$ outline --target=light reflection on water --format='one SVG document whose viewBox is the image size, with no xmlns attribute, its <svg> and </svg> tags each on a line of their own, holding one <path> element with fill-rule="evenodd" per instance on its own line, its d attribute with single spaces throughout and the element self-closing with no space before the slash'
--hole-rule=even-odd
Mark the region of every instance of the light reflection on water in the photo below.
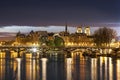
<svg viewBox="0 0 120 80">
<path fill-rule="evenodd" d="M 48 61 L 50 60 L 46 58 L 38 59 L 30 59 L 19 61 L 21 60 L 10 60 L 0 59 L 0 80 L 120 80 L 120 61 L 118 58 L 117 60 L 112 58 L 106 57 L 92 58 L 86 57 L 82 57 L 81 53 L 74 53 L 73 55 L 72 53 L 72 58 L 65 58 L 65 60 L 63 61 Z"/>
<path fill-rule="evenodd" d="M 46 72 L 47 62 L 47 58 L 43 58 L 41 59 L 42 61 L 42 80 L 46 80 Z M 34 80 L 35 80 L 35 79 L 34 78 Z"/>
<path fill-rule="evenodd" d="M 23 59 L 19 58 L 16 58 L 17 64 L 17 80 L 21 80 L 21 60 Z"/>
<path fill-rule="evenodd" d="M 113 67 L 112 62 L 112 58 L 108 58 L 109 60 L 109 70 L 108 68 L 109 72 L 109 80 L 113 80 Z"/>
<path fill-rule="evenodd" d="M 72 58 L 67 58 L 66 61 L 66 68 L 67 66 L 66 71 L 67 73 L 66 74 L 67 80 L 72 80 Z"/>
<path fill-rule="evenodd" d="M 96 58 L 92 58 L 91 61 L 91 80 L 97 80 L 97 59 Z"/>
<path fill-rule="evenodd" d="M 117 79 L 120 80 L 120 60 L 117 60 Z"/>
</svg>

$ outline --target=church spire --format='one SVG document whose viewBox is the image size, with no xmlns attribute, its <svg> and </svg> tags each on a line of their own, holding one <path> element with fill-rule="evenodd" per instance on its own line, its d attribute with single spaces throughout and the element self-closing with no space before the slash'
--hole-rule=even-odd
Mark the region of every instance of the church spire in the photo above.
<svg viewBox="0 0 120 80">
<path fill-rule="evenodd" d="M 67 23 L 65 26 L 65 31 L 67 34 Z"/>
</svg>

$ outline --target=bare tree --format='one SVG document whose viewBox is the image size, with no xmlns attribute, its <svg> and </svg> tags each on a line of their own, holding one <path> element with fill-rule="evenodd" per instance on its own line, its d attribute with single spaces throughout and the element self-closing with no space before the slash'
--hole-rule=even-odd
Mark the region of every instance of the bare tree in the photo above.
<svg viewBox="0 0 120 80">
<path fill-rule="evenodd" d="M 110 42 L 111 44 L 112 39 L 115 39 L 117 34 L 116 35 L 116 31 L 113 29 L 106 27 L 102 27 L 104 28 L 100 28 L 94 32 L 93 37 L 94 35 L 94 42 L 95 42 L 97 46 L 102 46 L 103 43 L 104 45 L 105 46 L 109 45 Z"/>
</svg>

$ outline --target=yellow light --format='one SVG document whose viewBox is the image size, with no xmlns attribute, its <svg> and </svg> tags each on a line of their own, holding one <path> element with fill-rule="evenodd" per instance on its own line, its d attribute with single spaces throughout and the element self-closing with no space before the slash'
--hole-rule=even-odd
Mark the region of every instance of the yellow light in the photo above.
<svg viewBox="0 0 120 80">
<path fill-rule="evenodd" d="M 45 62 L 49 59 L 45 58 L 40 59 L 44 62 Z"/>
<path fill-rule="evenodd" d="M 19 63 L 20 63 L 22 59 L 20 58 L 16 58 L 16 59 L 18 62 Z"/>
<path fill-rule="evenodd" d="M 43 58 L 41 59 L 42 61 L 42 80 L 46 80 L 46 75 L 47 63 L 47 58 Z"/>
<path fill-rule="evenodd" d="M 32 54 L 26 54 L 26 58 L 32 58 Z"/>
<path fill-rule="evenodd" d="M 93 58 L 92 60 L 91 58 L 91 71 L 92 69 L 91 74 L 91 79 L 93 80 L 97 80 L 97 73 L 96 75 L 97 71 L 97 64 L 96 66 L 97 62 L 97 59 Z"/>
<path fill-rule="evenodd" d="M 67 80 L 71 80 L 72 78 L 72 65 L 71 67 L 72 62 L 72 58 L 67 58 Z"/>
<path fill-rule="evenodd" d="M 119 76 L 120 72 L 120 60 L 117 60 L 117 79 L 119 80 L 120 78 L 120 74 Z"/>
<path fill-rule="evenodd" d="M 32 49 L 33 52 L 37 52 L 37 49 L 35 48 Z"/>
</svg>

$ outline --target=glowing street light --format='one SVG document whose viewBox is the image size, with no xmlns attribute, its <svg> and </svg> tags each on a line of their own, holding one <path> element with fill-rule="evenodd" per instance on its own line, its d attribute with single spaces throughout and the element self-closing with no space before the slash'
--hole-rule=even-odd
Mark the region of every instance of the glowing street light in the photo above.
<svg viewBox="0 0 120 80">
<path fill-rule="evenodd" d="M 37 52 L 37 48 L 32 48 L 33 53 L 34 52 Z"/>
<path fill-rule="evenodd" d="M 37 50 L 38 51 L 36 47 L 35 47 L 30 50 L 34 53 L 32 53 L 32 58 L 35 58 L 37 54 Z"/>
</svg>

